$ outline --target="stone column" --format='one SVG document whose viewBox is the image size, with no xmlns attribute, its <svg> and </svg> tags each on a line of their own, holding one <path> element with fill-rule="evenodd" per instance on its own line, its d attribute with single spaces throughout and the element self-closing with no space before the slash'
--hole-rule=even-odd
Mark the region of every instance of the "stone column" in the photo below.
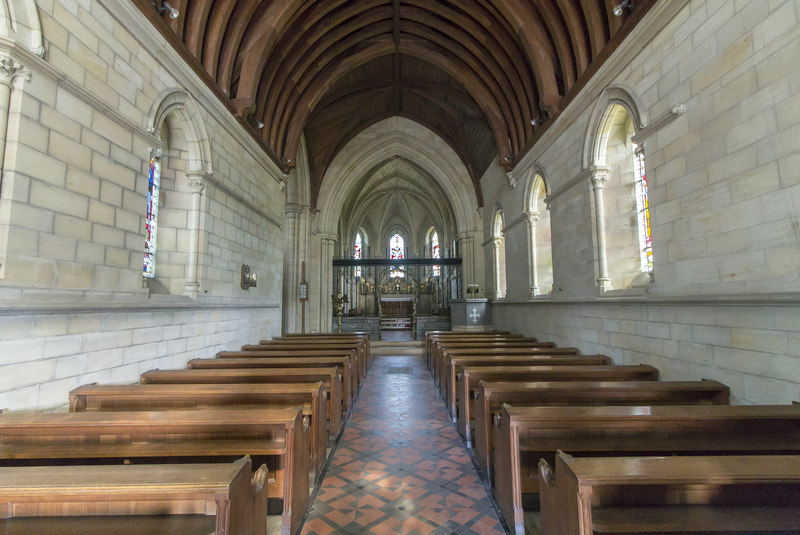
<svg viewBox="0 0 800 535">
<path fill-rule="evenodd" d="M 0 59 L 0 173 L 2 173 L 4 166 L 7 134 L 12 91 L 16 80 L 21 80 L 30 81 L 31 77 L 30 71 L 24 69 L 21 64 L 12 59 L 10 56 L 5 56 Z"/>
<path fill-rule="evenodd" d="M 332 263 L 335 251 L 335 247 L 338 237 L 336 234 L 320 233 L 319 236 L 321 240 L 320 257 L 320 277 L 319 281 L 320 295 L 320 332 L 331 332 L 333 311 L 331 297 L 333 290 L 333 268 Z"/>
<path fill-rule="evenodd" d="M 459 250 L 462 260 L 462 283 L 465 289 L 468 284 L 473 284 L 477 283 L 475 275 L 474 262 L 475 262 L 474 245 L 474 238 L 471 233 L 463 232 L 457 235 Z"/>
<path fill-rule="evenodd" d="M 494 237 L 492 240 L 493 260 L 494 280 L 495 287 L 493 292 L 496 299 L 501 299 L 505 297 L 506 290 L 505 277 L 506 277 L 505 258 L 504 237 Z M 502 258 L 502 267 L 500 264 Z"/>
<path fill-rule="evenodd" d="M 207 185 L 206 178 L 209 176 L 204 172 L 193 171 L 186 173 L 189 183 L 189 187 L 191 191 L 191 211 L 189 215 L 189 229 L 190 233 L 189 254 L 186 277 L 185 289 L 184 293 L 193 297 L 197 297 L 200 287 L 198 279 L 199 251 L 199 230 L 200 220 L 201 198 L 203 192 Z"/>
<path fill-rule="evenodd" d="M 530 297 L 532 298 L 540 294 L 539 287 L 538 277 L 537 254 L 536 229 L 536 223 L 539 219 L 539 212 L 524 212 L 523 215 L 527 218 L 528 243 L 530 254 L 529 284 L 530 290 Z"/>
<path fill-rule="evenodd" d="M 608 180 L 609 168 L 600 166 L 590 169 L 591 173 L 588 179 L 589 183 L 592 187 L 595 205 L 595 219 L 597 246 L 598 276 L 596 282 L 597 286 L 604 292 L 612 289 L 611 280 L 608 274 L 606 246 L 606 232 L 603 189 Z"/>
<path fill-rule="evenodd" d="M 299 255 L 299 238 L 298 234 L 299 220 L 303 210 L 303 206 L 293 203 L 286 203 L 284 210 L 285 215 L 284 238 L 283 289 L 283 332 L 300 332 L 300 327 L 297 322 L 299 305 L 297 293 L 300 281 L 298 277 L 300 260 Z"/>
</svg>

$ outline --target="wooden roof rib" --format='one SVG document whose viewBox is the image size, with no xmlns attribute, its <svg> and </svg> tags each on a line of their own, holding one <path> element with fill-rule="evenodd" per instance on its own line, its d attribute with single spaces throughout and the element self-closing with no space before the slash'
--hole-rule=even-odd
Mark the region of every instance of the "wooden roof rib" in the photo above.
<svg viewBox="0 0 800 535">
<path fill-rule="evenodd" d="M 617 0 L 348 0 L 170 0 L 181 16 L 173 20 L 158 12 L 151 0 L 132 0 L 192 66 L 243 123 L 264 122 L 264 129 L 249 129 L 280 166 L 291 169 L 301 137 L 305 134 L 311 157 L 312 192 L 319 192 L 322 177 L 339 150 L 357 134 L 383 118 L 400 115 L 432 129 L 456 151 L 470 171 L 480 201 L 480 178 L 493 160 L 510 170 L 565 105 L 565 96 L 578 88 L 617 43 L 657 0 L 639 0 L 619 18 L 611 12 Z M 543 124 L 531 125 L 531 119 L 542 119 Z"/>
</svg>

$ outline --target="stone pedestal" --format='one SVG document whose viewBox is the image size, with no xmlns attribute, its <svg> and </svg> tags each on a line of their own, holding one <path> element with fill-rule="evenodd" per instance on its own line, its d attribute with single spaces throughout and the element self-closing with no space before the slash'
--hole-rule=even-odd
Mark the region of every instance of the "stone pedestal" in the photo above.
<svg viewBox="0 0 800 535">
<path fill-rule="evenodd" d="M 451 321 L 453 330 L 479 330 L 477 331 L 489 330 L 492 328 L 491 305 L 488 298 L 472 298 L 474 299 L 454 300 L 451 303 Z"/>
</svg>

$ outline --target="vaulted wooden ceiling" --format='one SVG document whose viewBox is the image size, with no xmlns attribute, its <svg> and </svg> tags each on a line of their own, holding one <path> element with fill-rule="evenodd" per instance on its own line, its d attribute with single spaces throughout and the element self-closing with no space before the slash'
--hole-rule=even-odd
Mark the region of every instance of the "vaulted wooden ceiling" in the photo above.
<svg viewBox="0 0 800 535">
<path fill-rule="evenodd" d="M 417 121 L 443 138 L 458 154 L 471 174 L 479 205 L 483 204 L 479 180 L 496 156 L 508 170 L 521 158 L 577 91 L 656 0 L 637 0 L 618 17 L 612 11 L 622 0 L 169 0 L 180 15 L 173 19 L 161 8 L 163 0 L 133 0 L 285 171 L 294 166 L 301 137 L 305 133 L 311 165 L 312 201 L 315 205 L 322 178 L 337 152 L 360 131 L 385 118 L 398 115 Z"/>
</svg>

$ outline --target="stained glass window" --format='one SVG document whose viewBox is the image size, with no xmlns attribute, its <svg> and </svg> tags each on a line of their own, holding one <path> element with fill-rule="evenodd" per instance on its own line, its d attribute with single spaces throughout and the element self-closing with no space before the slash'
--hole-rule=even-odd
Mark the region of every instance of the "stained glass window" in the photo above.
<svg viewBox="0 0 800 535">
<path fill-rule="evenodd" d="M 145 225 L 145 238 L 143 272 L 143 276 L 149 278 L 154 278 L 156 246 L 157 225 L 160 179 L 160 151 L 154 148 L 151 152 L 149 168 L 149 177 L 147 195 L 147 201 Z"/>
<path fill-rule="evenodd" d="M 360 233 L 357 233 L 354 245 L 354 249 L 353 258 L 356 259 L 362 259 L 362 238 Z M 361 277 L 361 267 L 357 266 L 354 270 L 354 277 Z"/>
<path fill-rule="evenodd" d="M 440 248 L 438 234 L 435 230 L 431 237 L 431 258 L 441 258 Z M 441 272 L 441 266 L 435 265 L 433 268 L 433 276 L 440 276 Z"/>
<path fill-rule="evenodd" d="M 644 153 L 634 145 L 635 151 L 634 159 L 637 208 L 642 271 L 652 273 L 653 269 L 653 256 L 651 236 L 651 229 L 645 164 Z"/>
<path fill-rule="evenodd" d="M 398 234 L 394 234 L 390 240 L 390 252 L 389 259 L 404 259 L 404 239 Z M 390 277 L 404 277 L 404 272 L 395 266 L 390 266 Z"/>
</svg>

